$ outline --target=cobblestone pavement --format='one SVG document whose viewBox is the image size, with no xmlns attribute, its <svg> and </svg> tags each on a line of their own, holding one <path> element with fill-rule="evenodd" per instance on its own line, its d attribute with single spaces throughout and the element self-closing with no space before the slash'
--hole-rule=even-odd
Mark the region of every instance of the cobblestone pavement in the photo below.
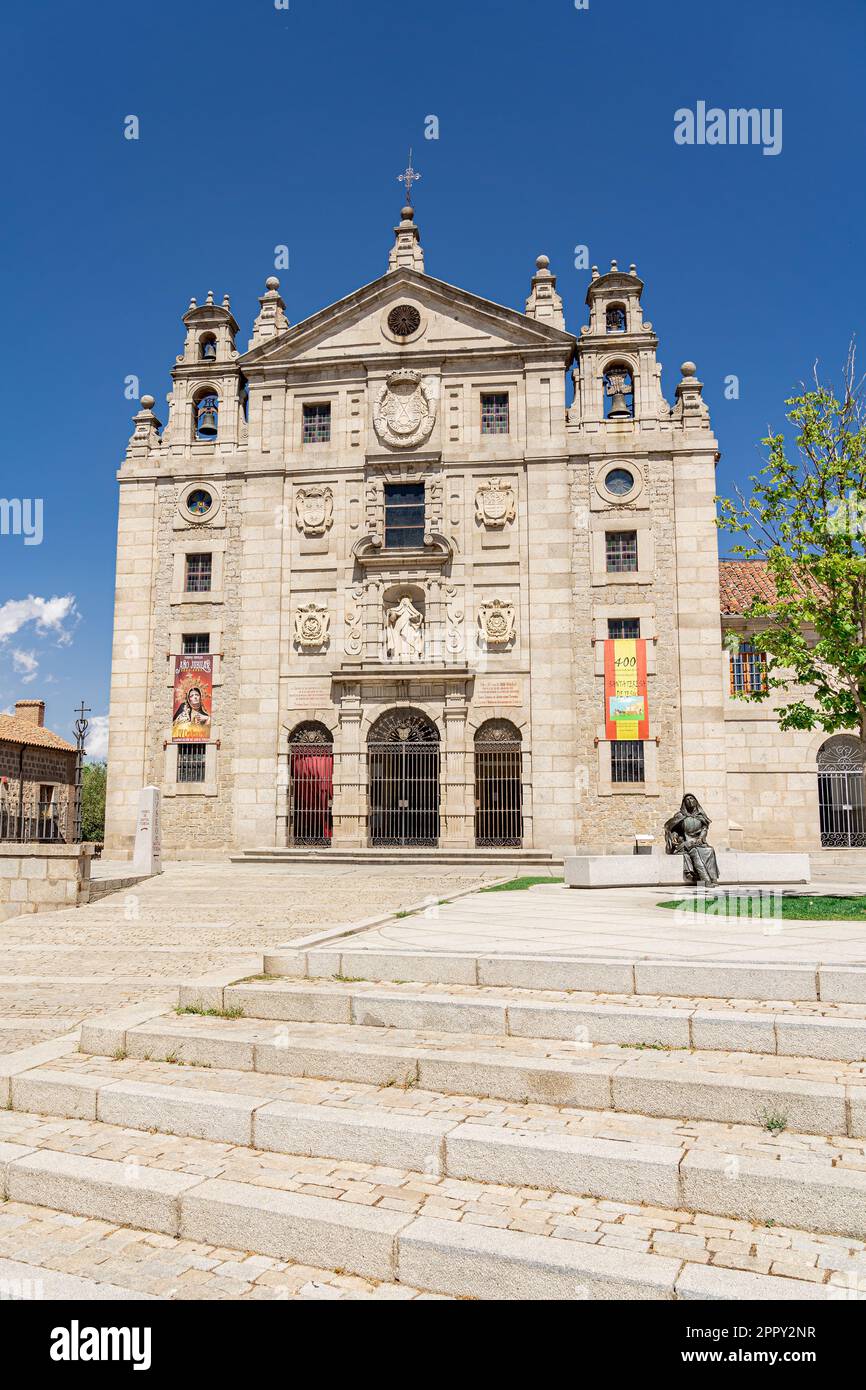
<svg viewBox="0 0 866 1390">
<path fill-rule="evenodd" d="M 0 925 L 0 1054 L 70 1032 L 84 1018 L 132 1003 L 165 995 L 168 1004 L 179 982 L 237 962 L 239 974 L 261 969 L 261 951 L 312 933 L 410 907 L 504 876 L 502 867 L 441 868 L 343 865 L 238 865 L 219 863 L 171 863 L 161 875 L 83 907 L 8 919 Z"/>
<path fill-rule="evenodd" d="M 422 1293 L 408 1286 L 384 1283 L 159 1234 L 10 1201 L 0 1206 L 0 1298 L 3 1290 L 3 1260 L 13 1260 L 26 1266 L 26 1276 L 16 1269 L 17 1279 L 26 1279 L 28 1297 L 39 1296 L 39 1284 L 48 1272 L 78 1275 L 97 1282 L 93 1297 L 98 1298 L 99 1283 L 167 1299 L 198 1300 L 278 1300 L 439 1299 L 445 1296 Z"/>
<path fill-rule="evenodd" d="M 417 1173 L 381 1165 L 264 1152 L 220 1142 L 140 1132 L 88 1121 L 48 1118 L 26 1113 L 0 1112 L 0 1140 L 137 1165 L 301 1193 L 404 1213 L 407 1217 L 424 1216 L 637 1252 L 665 1255 L 702 1264 L 827 1284 L 827 1297 L 862 1297 L 866 1284 L 866 1243 L 848 1236 L 817 1235 L 781 1225 L 715 1217 L 682 1210 L 581 1197 L 529 1187 L 518 1187 Z M 208 1257 L 242 1267 L 244 1257 L 226 1250 Z M 148 1237 L 168 1251 L 183 1243 L 171 1237 Z M 75 1273 L 92 1270 L 92 1252 L 84 1251 Z M 104 1274 L 105 1281 L 121 1284 L 122 1272 L 112 1264 Z M 161 1272 L 169 1294 L 175 1286 L 172 1273 Z M 20 1237 L 20 1246 L 32 1261 L 32 1248 Z M 0 1218 L 10 1209 L 3 1205 Z"/>
</svg>

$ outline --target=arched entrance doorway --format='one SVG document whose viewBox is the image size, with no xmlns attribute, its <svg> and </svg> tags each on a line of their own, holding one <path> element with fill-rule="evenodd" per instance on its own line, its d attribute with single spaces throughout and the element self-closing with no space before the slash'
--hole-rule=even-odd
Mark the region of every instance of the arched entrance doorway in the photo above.
<svg viewBox="0 0 866 1390">
<path fill-rule="evenodd" d="M 372 846 L 436 846 L 439 838 L 440 772 L 439 733 L 432 721 L 421 712 L 411 709 L 387 711 L 371 727 L 368 738 L 368 837 Z"/>
<path fill-rule="evenodd" d="M 293 846 L 308 846 L 329 847 L 332 839 L 333 757 L 333 740 L 330 731 L 323 725 L 313 722 L 305 722 L 296 727 L 289 739 L 289 794 L 290 800 L 288 820 L 289 844 Z"/>
<path fill-rule="evenodd" d="M 818 753 L 818 790 L 821 842 L 824 847 L 849 848 L 866 846 L 866 805 L 864 801 L 864 764 L 866 760 L 866 750 L 858 737 L 845 734 L 832 737 L 823 744 Z"/>
<path fill-rule="evenodd" d="M 475 736 L 475 842 L 477 847 L 521 847 L 523 842 L 522 749 L 520 731 L 507 720 L 491 719 L 481 725 Z"/>
</svg>

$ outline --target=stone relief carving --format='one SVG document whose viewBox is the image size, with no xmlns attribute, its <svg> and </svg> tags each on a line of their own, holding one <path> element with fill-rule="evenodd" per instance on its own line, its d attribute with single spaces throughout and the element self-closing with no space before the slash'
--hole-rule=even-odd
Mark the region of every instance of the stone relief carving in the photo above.
<svg viewBox="0 0 866 1390">
<path fill-rule="evenodd" d="M 515 491 L 511 483 L 496 476 L 482 484 L 476 493 L 475 505 L 476 519 L 489 529 L 501 528 L 514 521 L 516 513 Z"/>
<path fill-rule="evenodd" d="M 374 426 L 380 439 L 392 448 L 404 448 L 415 447 L 425 442 L 432 432 L 436 416 L 436 401 L 433 391 L 427 386 L 419 373 L 410 369 L 400 369 L 389 376 L 381 390 L 373 409 Z"/>
<path fill-rule="evenodd" d="M 295 515 L 297 528 L 308 536 L 324 536 L 333 524 L 333 490 L 328 486 L 314 485 L 297 489 L 295 500 Z"/>
<path fill-rule="evenodd" d="M 364 589 L 363 585 L 354 585 L 349 589 L 347 605 L 345 615 L 345 634 L 344 645 L 347 656 L 358 656 L 362 654 L 363 646 L 363 611 Z"/>
<path fill-rule="evenodd" d="M 516 613 L 514 604 L 509 601 L 494 599 L 481 604 L 478 614 L 478 634 L 481 644 L 487 648 L 501 648 L 507 645 L 514 639 L 516 631 Z"/>
<path fill-rule="evenodd" d="M 465 614 L 461 597 L 455 585 L 446 584 L 444 588 L 446 620 L 446 649 L 448 653 L 453 654 L 463 651 L 464 647 L 464 620 Z"/>
<path fill-rule="evenodd" d="M 424 616 L 415 606 L 409 595 L 405 593 L 398 603 L 387 609 L 385 615 L 385 651 L 387 659 L 400 662 L 422 660 L 424 655 Z"/>
<path fill-rule="evenodd" d="M 295 642 L 302 649 L 322 648 L 329 642 L 330 624 L 330 615 L 327 609 L 312 602 L 305 606 L 298 607 L 295 614 L 294 627 Z"/>
</svg>

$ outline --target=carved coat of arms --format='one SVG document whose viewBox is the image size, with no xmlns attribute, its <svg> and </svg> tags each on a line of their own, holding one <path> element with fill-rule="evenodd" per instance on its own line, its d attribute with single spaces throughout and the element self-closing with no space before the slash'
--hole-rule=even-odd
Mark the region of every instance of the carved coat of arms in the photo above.
<svg viewBox="0 0 866 1390">
<path fill-rule="evenodd" d="M 508 481 L 496 476 L 481 485 L 476 494 L 475 505 L 476 517 L 479 522 L 490 529 L 502 528 L 514 520 L 516 512 L 514 489 Z"/>
<path fill-rule="evenodd" d="M 295 516 L 298 529 L 308 536 L 323 536 L 333 525 L 333 493 L 331 487 L 314 485 L 297 489 L 295 500 Z"/>
<path fill-rule="evenodd" d="M 436 414 L 436 401 L 433 392 L 426 387 L 420 374 L 409 369 L 401 369 L 391 374 L 379 394 L 373 412 L 374 425 L 381 440 L 392 448 L 407 448 L 416 446 L 428 440 L 434 426 Z"/>
<path fill-rule="evenodd" d="M 301 649 L 320 648 L 328 643 L 330 629 L 330 614 L 326 608 L 311 603 L 296 610 L 294 622 L 294 634 L 296 642 Z"/>
<path fill-rule="evenodd" d="M 513 603 L 496 598 L 481 605 L 478 614 L 478 634 L 482 644 L 488 648 L 505 646 L 511 642 L 515 635 L 516 627 L 516 611 Z"/>
</svg>

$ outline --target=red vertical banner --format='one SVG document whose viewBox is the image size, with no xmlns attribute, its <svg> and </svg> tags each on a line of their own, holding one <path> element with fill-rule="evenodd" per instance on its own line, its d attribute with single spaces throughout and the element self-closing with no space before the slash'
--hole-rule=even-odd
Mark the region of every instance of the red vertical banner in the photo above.
<svg viewBox="0 0 866 1390">
<path fill-rule="evenodd" d="M 610 740 L 647 740 L 649 733 L 646 670 L 646 639 L 607 639 L 605 643 L 604 663 L 605 679 L 605 714 L 606 738 Z"/>
<path fill-rule="evenodd" d="M 180 655 L 175 657 L 172 724 L 172 742 L 209 741 L 211 734 L 213 682 L 213 654 L 208 654 L 194 655 Z"/>
</svg>

